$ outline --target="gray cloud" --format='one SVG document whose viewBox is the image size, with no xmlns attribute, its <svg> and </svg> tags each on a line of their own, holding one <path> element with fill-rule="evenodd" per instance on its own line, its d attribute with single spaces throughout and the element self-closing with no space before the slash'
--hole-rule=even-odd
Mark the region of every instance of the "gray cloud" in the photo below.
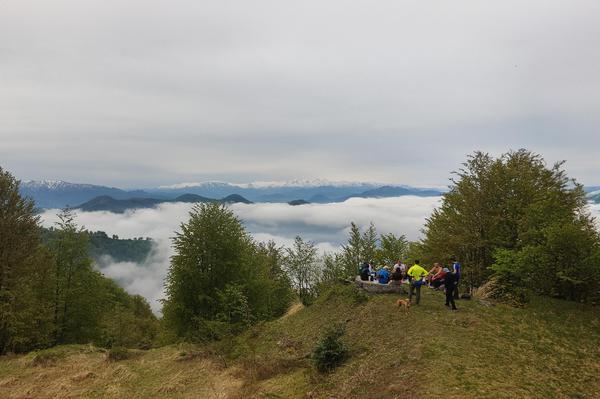
<svg viewBox="0 0 600 399">
<path fill-rule="evenodd" d="M 235 204 L 230 207 L 242 220 L 255 239 L 259 241 L 273 240 L 279 245 L 290 246 L 295 236 L 299 235 L 316 243 L 321 252 L 331 252 L 339 249 L 340 244 L 346 241 L 350 221 L 354 221 L 365 228 L 372 220 L 381 233 L 406 234 L 409 239 L 417 239 L 425 218 L 438 203 L 439 198 L 400 197 L 383 199 L 352 199 L 342 203 L 326 204 L 314 204 L 294 207 L 283 204 Z M 156 245 L 149 259 L 143 264 L 128 262 L 115 262 L 109 258 L 102 259 L 98 266 L 105 275 L 118 281 L 128 292 L 142 295 L 148 299 L 156 312 L 160 309 L 160 300 L 163 296 L 163 284 L 168 268 L 170 258 L 173 253 L 170 240 L 179 229 L 181 223 L 187 221 L 191 205 L 182 203 L 162 204 L 157 209 L 142 209 L 122 214 L 106 212 L 81 212 L 77 214 L 77 223 L 91 230 L 102 230 L 110 235 L 116 234 L 123 238 L 142 237 L 151 237 L 156 240 Z M 42 214 L 43 225 L 51 226 L 57 221 L 56 210 L 48 210 Z"/>
<path fill-rule="evenodd" d="M 600 9 L 596 0 L 550 0 L 487 2 L 354 1 L 337 0 L 292 2 L 267 0 L 249 2 L 176 0 L 167 3 L 156 1 L 57 0 L 52 2 L 0 1 L 0 160 L 20 178 L 50 178 L 125 186 L 153 185 L 213 178 L 236 181 L 323 177 L 335 180 L 373 180 L 425 185 L 440 185 L 474 148 L 498 153 L 510 148 L 528 147 L 546 155 L 549 161 L 567 159 L 570 173 L 587 183 L 597 182 L 600 108 L 600 24 Z"/>
</svg>

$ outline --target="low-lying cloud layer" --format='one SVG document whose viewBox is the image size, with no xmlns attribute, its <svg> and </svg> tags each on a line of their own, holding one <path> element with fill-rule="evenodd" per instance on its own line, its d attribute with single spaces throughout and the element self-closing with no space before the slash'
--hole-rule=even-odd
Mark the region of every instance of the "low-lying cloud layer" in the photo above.
<svg viewBox="0 0 600 399">
<path fill-rule="evenodd" d="M 405 234 L 409 240 L 418 239 L 425 220 L 439 203 L 440 197 L 424 198 L 407 196 L 397 198 L 375 199 L 354 198 L 342 203 L 304 205 L 295 207 L 284 204 L 235 204 L 230 207 L 240 218 L 256 240 L 263 241 L 273 240 L 280 245 L 289 246 L 296 235 L 315 242 L 321 251 L 335 251 L 346 241 L 351 220 L 364 228 L 372 221 L 380 233 Z M 160 300 L 163 296 L 163 286 L 172 253 L 171 239 L 180 228 L 180 224 L 186 221 L 192 205 L 180 203 L 162 205 L 154 209 L 145 209 L 119 214 L 107 212 L 80 212 L 76 221 L 90 230 L 102 230 L 110 235 L 116 234 L 123 238 L 152 237 L 155 241 L 155 247 L 146 262 L 139 264 L 131 262 L 115 262 L 108 258 L 101 259 L 98 266 L 103 273 L 119 282 L 129 292 L 147 297 L 155 313 L 161 310 Z M 51 226 L 57 221 L 56 210 L 49 210 L 41 214 L 44 226 Z M 594 204 L 589 206 L 591 214 L 600 218 L 600 204 Z"/>
<path fill-rule="evenodd" d="M 346 240 L 351 220 L 361 226 L 366 226 L 372 221 L 381 233 L 405 234 L 410 239 L 417 239 L 425 219 L 439 202 L 439 198 L 424 198 L 407 196 L 397 198 L 371 199 L 354 198 L 342 203 L 322 204 L 313 204 L 293 207 L 286 204 L 234 204 L 230 207 L 241 219 L 255 239 L 261 241 L 274 240 L 277 244 L 289 246 L 296 235 L 315 242 L 321 251 L 335 251 Z M 118 281 L 128 292 L 142 295 L 149 300 L 154 311 L 160 311 L 160 300 L 163 296 L 163 283 L 168 269 L 169 259 L 172 254 L 171 239 L 180 228 L 180 224 L 188 219 L 192 204 L 177 203 L 162 205 L 154 209 L 143 209 L 121 214 L 106 212 L 80 212 L 77 216 L 77 223 L 90 230 L 100 230 L 123 238 L 152 237 L 156 243 L 151 255 L 143 264 L 128 262 L 114 262 L 109 258 L 102 259 L 98 266 L 105 275 Z M 49 210 L 41 214 L 44 226 L 51 226 L 57 221 L 56 210 Z"/>
</svg>

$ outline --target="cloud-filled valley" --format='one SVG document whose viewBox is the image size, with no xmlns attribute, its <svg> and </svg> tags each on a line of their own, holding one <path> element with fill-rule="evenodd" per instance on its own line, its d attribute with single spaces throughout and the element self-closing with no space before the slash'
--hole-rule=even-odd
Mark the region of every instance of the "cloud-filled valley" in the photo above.
<svg viewBox="0 0 600 399">
<path fill-rule="evenodd" d="M 380 233 L 404 234 L 410 239 L 418 239 L 425 219 L 439 202 L 439 197 L 405 197 L 374 199 L 354 198 L 341 203 L 290 206 L 286 204 L 232 204 L 231 208 L 242 221 L 256 240 L 263 241 L 273 240 L 280 245 L 289 246 L 296 235 L 315 242 L 321 251 L 335 251 L 346 239 L 351 220 L 363 227 L 373 222 Z M 192 205 L 183 203 L 169 203 L 150 209 L 141 209 L 120 214 L 107 212 L 78 212 L 76 222 L 87 229 L 104 231 L 110 235 L 115 234 L 122 238 L 151 237 L 155 242 L 155 249 L 143 265 L 130 262 L 114 262 L 108 258 L 102 259 L 98 266 L 105 275 L 115 279 L 131 293 L 142 295 L 148 299 L 156 312 L 161 308 L 159 300 L 163 294 L 163 283 L 172 253 L 171 239 L 180 228 L 180 224 L 187 220 Z M 57 210 L 47 210 L 41 215 L 43 225 L 50 228 L 57 220 Z"/>
<path fill-rule="evenodd" d="M 296 235 L 315 242 L 321 252 L 337 250 L 346 239 L 351 220 L 364 228 L 372 221 L 380 233 L 405 234 L 409 240 L 418 239 L 425 220 L 439 203 L 441 197 L 421 197 L 406 196 L 394 198 L 374 199 L 354 198 L 341 203 L 313 204 L 298 206 L 265 203 L 253 204 L 232 204 L 231 208 L 242 221 L 256 240 L 263 241 L 273 240 L 280 245 L 289 246 Z M 120 214 L 105 212 L 78 212 L 77 223 L 90 230 L 102 230 L 110 235 L 117 234 L 122 238 L 151 237 L 155 242 L 155 247 L 147 260 L 142 264 L 130 262 L 114 262 L 109 258 L 102 259 L 98 266 L 105 275 L 118 281 L 128 292 L 142 295 L 148 299 L 154 311 L 160 312 L 160 300 L 163 296 L 163 283 L 172 253 L 171 239 L 180 228 L 180 224 L 186 221 L 192 205 L 183 203 L 169 203 L 150 209 L 141 209 Z M 41 215 L 43 224 L 48 227 L 57 221 L 56 210 L 47 210 Z M 600 217 L 600 204 L 590 204 L 590 211 L 595 217 Z"/>
</svg>

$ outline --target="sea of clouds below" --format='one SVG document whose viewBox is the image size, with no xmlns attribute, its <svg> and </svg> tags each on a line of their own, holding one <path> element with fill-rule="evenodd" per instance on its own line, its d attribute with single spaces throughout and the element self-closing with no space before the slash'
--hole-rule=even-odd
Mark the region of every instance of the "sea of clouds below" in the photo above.
<svg viewBox="0 0 600 399">
<path fill-rule="evenodd" d="M 341 203 L 313 204 L 298 206 L 265 203 L 251 204 L 234 204 L 230 206 L 256 240 L 261 241 L 274 240 L 278 245 L 289 246 L 297 235 L 314 242 L 321 252 L 337 251 L 347 239 L 350 221 L 364 227 L 373 222 L 380 233 L 405 234 L 409 240 L 419 239 L 425 219 L 440 202 L 440 197 L 421 197 L 405 196 L 396 198 L 370 199 L 354 198 Z M 152 253 L 144 263 L 124 262 L 115 262 L 107 256 L 97 265 L 103 274 L 114 279 L 130 293 L 139 294 L 147 298 L 155 312 L 160 313 L 160 299 L 164 297 L 163 283 L 168 270 L 169 260 L 172 254 L 171 239 L 180 228 L 181 223 L 188 219 L 192 205 L 185 203 L 168 203 L 152 209 L 142 209 L 119 214 L 108 212 L 79 212 L 76 219 L 78 224 L 92 231 L 105 231 L 108 235 L 117 234 L 120 238 L 151 237 L 155 242 Z M 43 226 L 50 227 L 57 221 L 57 210 L 47 210 L 41 216 Z M 600 203 L 589 206 L 593 215 L 600 216 Z"/>
</svg>

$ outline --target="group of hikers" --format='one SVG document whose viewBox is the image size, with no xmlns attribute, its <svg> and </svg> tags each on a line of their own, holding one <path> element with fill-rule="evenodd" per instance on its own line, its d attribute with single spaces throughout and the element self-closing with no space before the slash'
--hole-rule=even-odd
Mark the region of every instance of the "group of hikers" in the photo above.
<svg viewBox="0 0 600 399">
<path fill-rule="evenodd" d="M 451 258 L 451 268 L 442 266 L 440 263 L 434 263 L 432 268 L 428 271 L 420 265 L 420 260 L 415 260 L 414 265 L 409 268 L 398 259 L 391 272 L 389 266 L 384 266 L 377 270 L 368 262 L 364 262 L 360 268 L 360 278 L 364 281 L 372 281 L 377 280 L 379 284 L 402 284 L 407 282 L 409 285 L 409 301 L 412 302 L 412 297 L 416 295 L 416 304 L 420 304 L 421 287 L 425 285 L 434 290 L 444 290 L 446 295 L 446 306 L 451 307 L 452 310 L 456 310 L 455 299 L 459 299 L 458 286 L 461 276 L 461 265 L 455 258 Z"/>
</svg>

